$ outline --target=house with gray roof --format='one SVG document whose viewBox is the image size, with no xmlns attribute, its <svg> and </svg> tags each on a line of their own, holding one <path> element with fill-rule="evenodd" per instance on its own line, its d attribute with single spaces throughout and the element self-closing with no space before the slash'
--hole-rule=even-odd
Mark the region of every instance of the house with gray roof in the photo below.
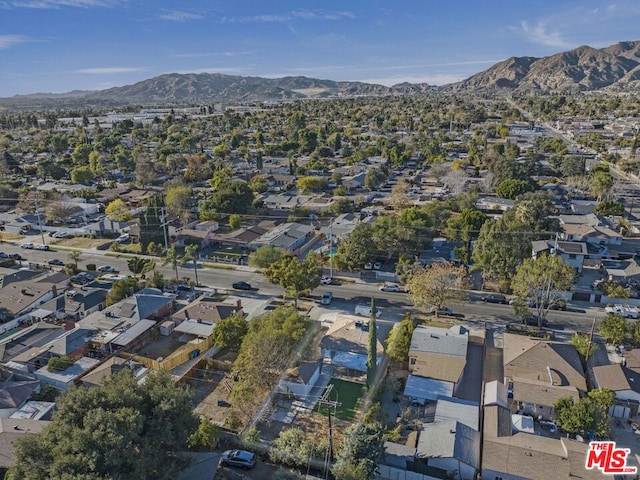
<svg viewBox="0 0 640 480">
<path fill-rule="evenodd" d="M 155 325 L 157 320 L 164 318 L 172 312 L 175 304 L 176 295 L 163 292 L 158 289 L 146 288 L 103 310 L 95 312 L 78 321 L 77 325 L 89 329 L 95 329 L 98 333 L 92 338 L 95 342 L 100 343 L 105 351 L 129 351 L 144 344 L 149 340 L 150 330 Z"/>
<path fill-rule="evenodd" d="M 589 251 L 585 242 L 556 241 L 550 240 L 540 240 L 536 241 L 532 241 L 532 258 L 536 259 L 540 256 L 546 254 L 557 254 L 562 258 L 563 262 L 577 269 L 578 273 L 582 271 L 585 261 L 589 256 Z"/>
<path fill-rule="evenodd" d="M 455 398 L 439 396 L 437 400 L 436 409 L 434 418 L 436 422 L 455 421 L 459 422 L 475 430 L 479 430 L 479 405 L 475 402 Z"/>
<path fill-rule="evenodd" d="M 50 385 L 59 390 L 65 391 L 72 387 L 78 379 L 88 371 L 98 365 L 100 361 L 96 359 L 87 357 L 81 357 L 74 362 L 70 367 L 63 371 L 49 371 L 47 365 L 35 371 L 35 378 L 43 383 Z"/>
<path fill-rule="evenodd" d="M 35 380 L 28 380 L 22 381 L 8 380 L 0 383 L 0 418 L 7 418 L 20 409 L 29 399 L 34 392 L 40 392 L 40 382 Z"/>
<path fill-rule="evenodd" d="M 315 236 L 315 231 L 312 226 L 298 223 L 286 223 L 277 226 L 270 231 L 264 234 L 257 239 L 251 242 L 251 247 L 255 249 L 266 245 L 281 248 L 297 255 L 305 244 Z"/>
<path fill-rule="evenodd" d="M 302 362 L 296 367 L 287 371 L 285 376 L 280 382 L 278 386 L 278 391 L 285 394 L 290 394 L 303 399 L 307 398 L 316 384 L 322 372 L 322 361 L 313 361 L 311 362 Z"/>
<path fill-rule="evenodd" d="M 468 331 L 460 325 L 456 325 L 448 329 L 444 328 L 420 325 L 413 332 L 409 350 L 409 370 L 412 375 L 450 382 L 456 385 L 461 382 L 465 365 L 467 361 L 467 351 L 469 339 Z"/>
<path fill-rule="evenodd" d="M 29 435 L 33 435 L 41 433 L 50 423 L 49 421 L 20 418 L 0 418 L 0 471 L 11 467 L 16 462 L 14 442 L 19 438 Z"/>
<path fill-rule="evenodd" d="M 464 480 L 474 480 L 480 467 L 480 448 L 481 436 L 479 431 L 455 420 L 447 420 L 423 424 L 419 434 L 415 457 L 430 466 L 443 470 L 457 479 Z"/>
</svg>

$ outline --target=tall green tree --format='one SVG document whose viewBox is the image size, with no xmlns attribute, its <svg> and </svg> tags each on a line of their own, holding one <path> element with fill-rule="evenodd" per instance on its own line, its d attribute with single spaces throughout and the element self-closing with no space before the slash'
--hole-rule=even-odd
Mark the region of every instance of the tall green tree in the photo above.
<svg viewBox="0 0 640 480">
<path fill-rule="evenodd" d="M 176 249 L 175 246 L 171 246 L 168 250 L 166 250 L 162 265 L 170 265 L 174 268 L 175 274 L 175 279 L 179 280 L 178 267 L 181 258 Z"/>
<path fill-rule="evenodd" d="M 192 412 L 193 398 L 187 389 L 174 381 L 167 372 L 151 372 L 144 383 L 138 383 L 128 368 L 107 378 L 102 387 L 73 389 L 58 398 L 56 414 L 52 422 L 42 433 L 21 437 L 15 441 L 16 462 L 6 476 L 9 480 L 64 479 L 81 479 L 134 478 L 142 480 L 173 480 L 187 464 L 177 453 L 184 448 L 190 435 L 196 430 L 198 423 Z"/>
<path fill-rule="evenodd" d="M 244 317 L 236 313 L 215 323 L 212 335 L 212 340 L 217 347 L 223 348 L 228 347 L 233 350 L 239 349 L 242 341 L 248 330 L 248 322 Z"/>
<path fill-rule="evenodd" d="M 199 284 L 198 275 L 198 267 L 197 260 L 198 250 L 198 246 L 194 244 L 190 244 L 185 247 L 184 255 L 181 257 L 180 261 L 181 265 L 191 262 L 193 266 L 196 286 L 200 285 Z"/>
<path fill-rule="evenodd" d="M 608 313 L 603 320 L 599 323 L 598 328 L 599 333 L 604 337 L 607 342 L 616 345 L 623 343 L 629 333 L 629 324 L 625 318 L 621 315 Z"/>
<path fill-rule="evenodd" d="M 311 251 L 302 262 L 296 256 L 287 256 L 278 261 L 273 263 L 265 270 L 264 275 L 270 283 L 279 285 L 286 290 L 286 294 L 293 299 L 297 308 L 297 301 L 301 294 L 312 290 L 319 286 L 322 275 L 322 267 L 318 257 Z"/>
<path fill-rule="evenodd" d="M 473 239 L 478 238 L 482 227 L 489 218 L 481 210 L 474 208 L 465 208 L 457 215 L 450 217 L 447 222 L 445 233 L 448 239 L 466 242 L 467 247 Z"/>
<path fill-rule="evenodd" d="M 384 426 L 379 423 L 368 424 L 360 423 L 351 427 L 345 431 L 345 437 L 338 451 L 336 461 L 331 470 L 336 480 L 367 480 L 375 478 L 378 468 L 378 463 L 384 451 Z"/>
<path fill-rule="evenodd" d="M 141 257 L 134 257 L 127 260 L 128 269 L 136 276 L 142 275 L 154 269 L 155 267 L 155 262 L 150 259 L 145 259 Z"/>
<path fill-rule="evenodd" d="M 375 380 L 377 373 L 377 336 L 376 313 L 375 297 L 371 297 L 371 312 L 369 325 L 368 340 L 367 376 L 367 386 L 371 388 Z"/>
<path fill-rule="evenodd" d="M 526 303 L 533 307 L 539 322 L 540 327 L 550 308 L 564 300 L 566 293 L 570 288 L 575 277 L 575 270 L 569 265 L 565 263 L 560 256 L 544 254 L 535 259 L 531 258 L 525 259 L 523 263 L 517 267 L 516 272 L 511 282 L 511 286 L 515 294 Z"/>
<path fill-rule="evenodd" d="M 266 268 L 273 263 L 278 261 L 288 254 L 285 250 L 278 247 L 274 247 L 269 245 L 263 245 L 249 255 L 249 265 L 255 268 Z"/>
<path fill-rule="evenodd" d="M 411 340 L 415 327 L 415 323 L 409 314 L 405 314 L 402 320 L 392 328 L 386 341 L 386 351 L 390 358 L 397 362 L 403 362 L 408 361 Z"/>
</svg>

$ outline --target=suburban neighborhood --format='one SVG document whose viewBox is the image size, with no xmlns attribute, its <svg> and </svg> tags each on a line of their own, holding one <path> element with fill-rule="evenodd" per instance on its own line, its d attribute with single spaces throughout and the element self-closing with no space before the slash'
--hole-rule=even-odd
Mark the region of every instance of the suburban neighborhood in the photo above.
<svg viewBox="0 0 640 480">
<path fill-rule="evenodd" d="M 635 435 L 640 433 L 640 332 L 635 322 L 640 304 L 640 224 L 633 210 L 640 182 L 626 162 L 635 152 L 619 145 L 637 140 L 637 123 L 622 117 L 583 120 L 529 121 L 526 113 L 504 102 L 468 99 L 462 108 L 467 120 L 446 123 L 446 130 L 416 124 L 417 116 L 374 124 L 371 117 L 341 125 L 339 116 L 323 127 L 313 115 L 324 102 L 273 106 L 225 106 L 213 111 L 174 108 L 131 114 L 49 118 L 3 116 L 4 177 L 0 237 L 0 346 L 3 401 L 2 468 L 10 469 L 16 460 L 13 439 L 46 430 L 56 416 L 58 398 L 66 392 L 109 388 L 111 376 L 125 376 L 139 388 L 160 371 L 193 394 L 192 412 L 202 433 L 191 449 L 212 465 L 203 476 L 184 472 L 180 478 L 231 478 L 236 466 L 248 467 L 247 478 L 266 478 L 265 468 L 285 468 L 321 478 L 348 478 L 346 471 L 359 467 L 358 478 L 411 479 L 601 478 L 603 471 L 585 468 L 591 440 L 615 439 L 617 447 L 629 449 L 626 466 L 640 466 Z M 374 112 L 384 100 L 333 100 L 344 108 Z M 245 457 L 220 456 L 221 445 L 248 452 Z M 268 126 L 276 111 L 285 121 Z M 597 135 L 601 147 L 582 141 Z M 361 459 L 353 448 L 368 451 Z"/>
</svg>

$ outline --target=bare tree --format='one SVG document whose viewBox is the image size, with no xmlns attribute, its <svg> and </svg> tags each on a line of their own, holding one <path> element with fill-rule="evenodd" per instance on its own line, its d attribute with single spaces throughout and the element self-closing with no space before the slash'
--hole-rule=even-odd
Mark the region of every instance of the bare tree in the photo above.
<svg viewBox="0 0 640 480">
<path fill-rule="evenodd" d="M 407 287 L 409 291 L 409 297 L 416 306 L 428 310 L 435 306 L 436 312 L 444 306 L 448 300 L 458 298 L 464 298 L 467 293 L 463 290 L 467 285 L 467 274 L 463 267 L 458 267 L 448 264 L 434 264 L 434 265 L 422 268 L 416 269 L 407 283 Z"/>
</svg>

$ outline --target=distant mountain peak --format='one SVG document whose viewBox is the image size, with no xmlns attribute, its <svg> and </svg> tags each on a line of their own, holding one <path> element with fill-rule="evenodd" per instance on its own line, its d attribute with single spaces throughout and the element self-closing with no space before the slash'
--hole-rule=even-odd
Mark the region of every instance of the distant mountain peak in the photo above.
<svg viewBox="0 0 640 480">
<path fill-rule="evenodd" d="M 602 49 L 597 49 L 588 45 L 583 45 L 571 50 L 542 58 L 530 57 L 512 57 L 496 64 L 484 71 L 450 86 L 456 90 L 482 90 L 502 88 L 536 92 L 564 92 L 594 90 L 606 88 L 612 90 L 637 88 L 640 60 L 640 41 L 623 41 Z"/>
</svg>

